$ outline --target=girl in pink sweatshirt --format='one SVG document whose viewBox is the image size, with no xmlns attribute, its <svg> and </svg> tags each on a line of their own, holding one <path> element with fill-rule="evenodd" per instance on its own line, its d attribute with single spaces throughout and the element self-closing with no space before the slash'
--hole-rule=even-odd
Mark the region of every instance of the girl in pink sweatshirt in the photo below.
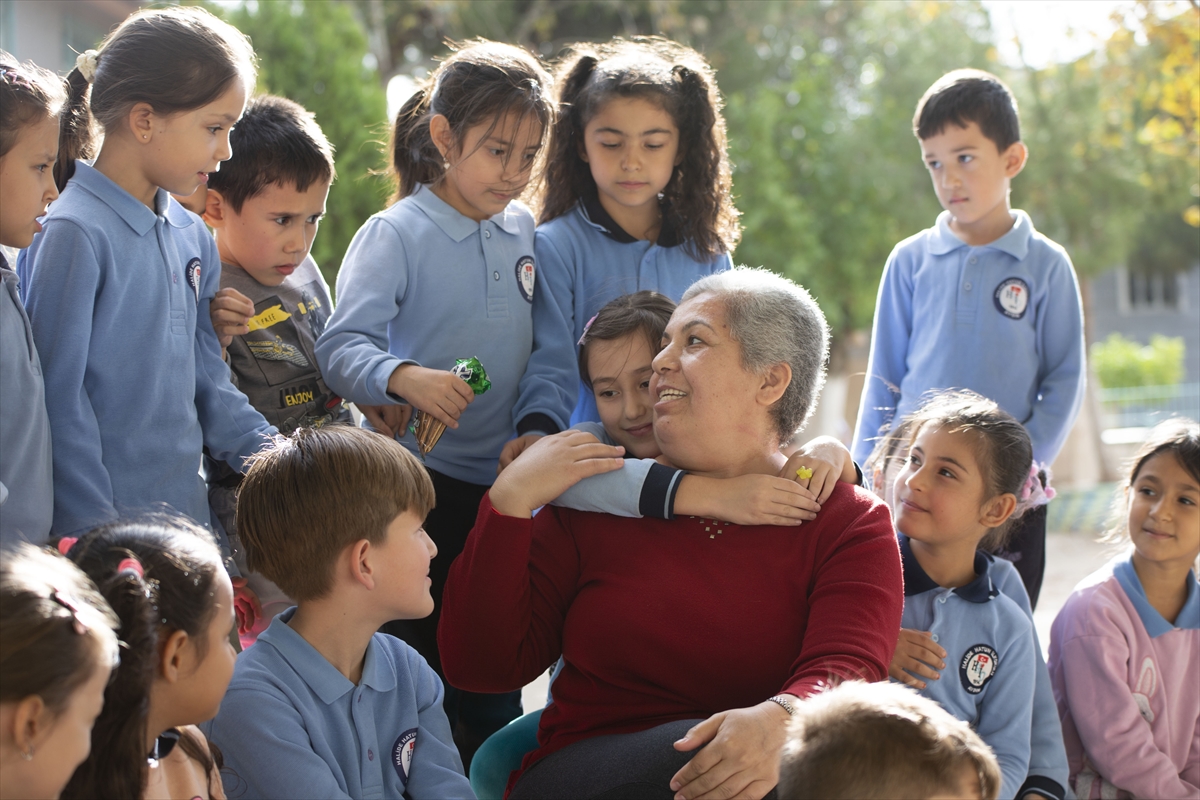
<svg viewBox="0 0 1200 800">
<path fill-rule="evenodd" d="M 1049 669 L 1063 728 L 1073 787 L 1080 798 L 1200 798 L 1200 633 L 1200 588 L 1194 571 L 1200 554 L 1200 426 L 1192 420 L 1174 419 L 1158 425 L 1135 456 L 1128 484 L 1124 488 L 1127 515 L 1124 536 L 1133 543 L 1132 552 L 1117 558 L 1079 584 L 1052 624 Z"/>
</svg>

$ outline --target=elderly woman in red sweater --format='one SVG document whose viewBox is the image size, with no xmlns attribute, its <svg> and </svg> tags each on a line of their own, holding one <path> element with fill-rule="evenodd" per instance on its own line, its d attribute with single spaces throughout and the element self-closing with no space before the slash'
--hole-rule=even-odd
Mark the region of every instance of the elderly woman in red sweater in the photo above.
<svg viewBox="0 0 1200 800">
<path fill-rule="evenodd" d="M 539 743 L 510 782 L 509 797 L 763 797 L 773 790 L 789 715 L 806 696 L 844 678 L 884 680 L 897 639 L 903 603 L 901 566 L 888 508 L 863 490 L 840 482 L 816 519 L 800 527 L 738 526 L 711 519 L 630 519 L 547 506 L 535 518 L 532 513 L 580 479 L 620 466 L 620 452 L 585 434 L 571 431 L 539 440 L 502 472 L 479 509 L 478 519 L 445 587 L 439 637 L 446 679 L 454 686 L 481 693 L 519 689 L 563 656 L 564 666 L 540 722 Z M 689 289 L 668 324 L 651 380 L 655 433 L 666 461 L 695 474 L 719 477 L 778 473 L 786 460 L 780 449 L 807 421 L 823 383 L 828 334 L 823 314 L 804 288 L 764 270 L 739 269 L 704 278 Z"/>
</svg>

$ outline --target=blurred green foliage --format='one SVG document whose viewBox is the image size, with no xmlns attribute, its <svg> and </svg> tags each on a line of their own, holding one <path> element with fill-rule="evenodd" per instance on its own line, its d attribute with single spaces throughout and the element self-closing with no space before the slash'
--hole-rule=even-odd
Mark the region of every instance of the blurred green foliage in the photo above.
<svg viewBox="0 0 1200 800">
<path fill-rule="evenodd" d="M 1105 389 L 1148 386 L 1172 386 L 1180 383 L 1184 376 L 1185 343 L 1181 337 L 1153 336 L 1149 345 L 1145 346 L 1114 333 L 1103 341 L 1094 343 L 1090 350 L 1090 360 L 1100 383 Z"/>
</svg>

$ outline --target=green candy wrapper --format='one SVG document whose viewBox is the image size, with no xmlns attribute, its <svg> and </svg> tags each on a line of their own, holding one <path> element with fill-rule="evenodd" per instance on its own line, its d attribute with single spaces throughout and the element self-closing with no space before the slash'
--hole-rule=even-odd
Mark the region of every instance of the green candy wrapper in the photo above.
<svg viewBox="0 0 1200 800">
<path fill-rule="evenodd" d="M 433 448 L 444 433 L 446 425 L 432 416 L 420 410 L 416 410 L 413 415 L 409 427 L 417 442 L 419 454 L 423 459 Z M 457 359 L 451 372 L 469 385 L 476 396 L 480 395 L 491 389 L 491 383 L 483 366 L 476 356 L 465 359 Z"/>
</svg>

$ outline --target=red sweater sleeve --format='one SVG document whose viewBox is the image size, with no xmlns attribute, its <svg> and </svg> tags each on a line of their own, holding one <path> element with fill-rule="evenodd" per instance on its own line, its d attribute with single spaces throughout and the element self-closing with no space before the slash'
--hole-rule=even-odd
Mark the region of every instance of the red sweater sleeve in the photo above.
<svg viewBox="0 0 1200 800">
<path fill-rule="evenodd" d="M 455 687 L 474 692 L 499 692 L 519 690 L 551 666 L 560 657 L 564 617 L 577 588 L 580 558 L 573 539 L 565 529 L 555 509 L 547 507 L 533 519 L 509 517 L 494 510 L 489 496 L 485 496 L 463 551 L 452 565 L 443 594 L 438 639 L 445 678 Z M 553 575 L 531 566 L 531 562 L 555 565 Z M 545 526 L 550 529 L 534 543 L 534 525 Z M 538 559 L 531 559 L 532 547 L 548 549 Z"/>
<path fill-rule="evenodd" d="M 840 536 L 825 538 L 817 551 L 817 566 L 813 568 L 808 622 L 799 656 L 794 664 L 792 674 L 782 691 L 804 697 L 833 680 L 845 679 L 884 680 L 897 642 L 903 609 L 903 580 L 899 551 L 887 506 L 877 502 L 846 524 Z"/>
</svg>

